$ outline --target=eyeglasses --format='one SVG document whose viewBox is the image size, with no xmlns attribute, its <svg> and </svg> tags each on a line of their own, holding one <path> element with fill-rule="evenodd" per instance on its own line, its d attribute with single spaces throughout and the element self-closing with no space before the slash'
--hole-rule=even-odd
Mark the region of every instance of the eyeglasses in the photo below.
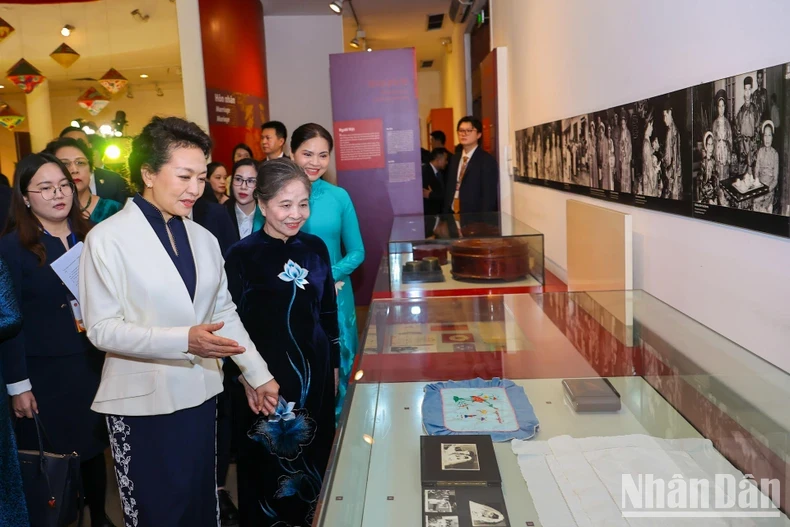
<svg viewBox="0 0 790 527">
<path fill-rule="evenodd" d="M 240 187 L 245 186 L 250 188 L 255 187 L 256 183 L 256 179 L 254 178 L 246 179 L 238 176 L 234 176 L 232 183 L 235 186 Z"/>
<path fill-rule="evenodd" d="M 457 131 L 458 134 L 461 135 L 471 134 L 476 132 L 477 131 L 475 128 L 461 129 L 459 128 Z"/>
<path fill-rule="evenodd" d="M 87 159 L 83 158 L 79 158 L 73 161 L 65 159 L 59 159 L 67 169 L 71 169 L 72 165 L 78 168 L 84 168 L 89 167 L 89 163 Z"/>
<path fill-rule="evenodd" d="M 65 197 L 69 197 L 73 195 L 74 191 L 74 187 L 72 183 L 64 183 L 58 186 L 44 187 L 37 191 L 31 190 L 26 191 L 29 193 L 36 193 L 40 194 L 42 199 L 46 201 L 50 201 L 54 199 L 58 190 L 60 190 L 61 194 Z"/>
</svg>

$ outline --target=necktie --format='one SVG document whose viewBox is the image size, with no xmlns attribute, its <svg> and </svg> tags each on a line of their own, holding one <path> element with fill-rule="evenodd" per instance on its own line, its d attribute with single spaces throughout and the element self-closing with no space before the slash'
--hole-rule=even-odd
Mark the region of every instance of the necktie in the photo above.
<svg viewBox="0 0 790 527">
<path fill-rule="evenodd" d="M 452 207 L 455 214 L 460 214 L 460 202 L 459 195 L 460 187 L 466 171 L 469 158 L 467 155 L 464 155 L 462 159 L 462 163 L 456 186 Z"/>
</svg>

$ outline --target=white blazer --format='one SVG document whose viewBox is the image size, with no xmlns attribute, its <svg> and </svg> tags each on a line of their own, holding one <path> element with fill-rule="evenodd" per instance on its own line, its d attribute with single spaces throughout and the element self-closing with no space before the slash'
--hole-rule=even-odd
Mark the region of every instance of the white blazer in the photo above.
<svg viewBox="0 0 790 527">
<path fill-rule="evenodd" d="M 96 347 L 107 353 L 100 385 L 91 409 L 99 413 L 127 416 L 160 415 L 198 406 L 223 390 L 221 360 L 200 358 L 188 353 L 188 331 L 194 325 L 223 321 L 225 325 L 217 334 L 237 341 L 247 351 L 233 357 L 249 383 L 256 388 L 274 378 L 242 325 L 227 287 L 227 279 L 218 242 L 212 234 L 191 220 L 184 219 L 196 267 L 197 283 L 193 302 L 174 264 L 154 231 L 138 206 L 130 201 L 121 211 L 92 229 L 85 240 L 80 266 L 80 301 L 88 338 Z"/>
</svg>

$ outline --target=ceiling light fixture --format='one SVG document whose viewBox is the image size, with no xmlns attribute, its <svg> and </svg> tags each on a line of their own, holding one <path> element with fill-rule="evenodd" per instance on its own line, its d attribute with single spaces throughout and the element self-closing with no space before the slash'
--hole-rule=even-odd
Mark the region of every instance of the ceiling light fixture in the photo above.
<svg viewBox="0 0 790 527">
<path fill-rule="evenodd" d="M 370 47 L 368 47 L 367 50 L 367 52 L 371 52 L 374 50 Z"/>
<path fill-rule="evenodd" d="M 330 9 L 335 13 L 339 15 L 341 15 L 343 11 L 343 6 L 344 0 L 332 0 L 329 5 Z"/>
<path fill-rule="evenodd" d="M 358 29 L 354 38 L 350 41 L 349 45 L 355 49 L 359 49 L 361 45 L 364 47 L 365 34 L 364 30 Z"/>
<path fill-rule="evenodd" d="M 4 85 L 0 85 L 0 89 L 4 89 L 6 87 Z"/>
<path fill-rule="evenodd" d="M 75 27 L 71 25 L 67 24 L 62 27 L 62 28 L 60 32 L 62 36 L 66 37 L 70 37 L 71 32 L 75 30 Z"/>
<path fill-rule="evenodd" d="M 150 76 L 147 74 L 140 74 L 140 78 L 145 79 L 146 79 Z"/>
</svg>

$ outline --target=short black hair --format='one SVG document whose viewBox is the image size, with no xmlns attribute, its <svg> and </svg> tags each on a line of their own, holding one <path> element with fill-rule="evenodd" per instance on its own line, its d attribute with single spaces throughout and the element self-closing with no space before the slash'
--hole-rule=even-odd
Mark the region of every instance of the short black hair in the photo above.
<svg viewBox="0 0 790 527">
<path fill-rule="evenodd" d="M 63 137 L 67 134 L 71 132 L 77 132 L 85 134 L 86 136 L 88 135 L 85 131 L 78 127 L 72 126 L 68 126 L 61 131 L 58 137 Z"/>
<path fill-rule="evenodd" d="M 225 168 L 225 166 L 222 162 L 213 161 L 207 165 L 207 178 L 210 178 L 216 170 L 220 167 Z"/>
<path fill-rule="evenodd" d="M 232 170 L 230 175 L 231 177 L 235 175 L 236 171 L 240 168 L 244 166 L 250 166 L 254 168 L 257 174 L 257 164 L 255 160 L 250 158 L 243 158 L 233 164 Z"/>
<path fill-rule="evenodd" d="M 253 153 L 251 147 L 244 143 L 239 143 L 233 148 L 231 158 L 232 159 L 235 157 L 236 151 L 240 149 L 245 150 L 249 155 L 251 159 L 253 157 Z"/>
<path fill-rule="evenodd" d="M 429 161 L 434 161 L 438 159 L 440 157 L 449 155 L 449 153 L 446 149 L 442 147 L 439 147 L 432 150 L 431 149 Z"/>
<path fill-rule="evenodd" d="M 85 145 L 83 141 L 68 137 L 62 137 L 47 144 L 43 152 L 56 157 L 56 152 L 60 149 L 66 147 L 72 147 L 80 150 L 88 161 L 92 173 L 94 169 L 93 162 L 92 153 L 89 145 Z"/>
<path fill-rule="evenodd" d="M 446 135 L 443 131 L 438 130 L 436 131 L 431 132 L 430 137 L 438 141 L 443 145 L 446 143 Z"/>
<path fill-rule="evenodd" d="M 212 147 L 211 137 L 196 124 L 178 117 L 163 117 L 155 116 L 132 141 L 132 146 L 128 161 L 131 185 L 138 191 L 143 190 L 142 166 L 148 166 L 150 170 L 156 173 L 169 161 L 173 150 L 180 148 L 199 148 L 207 159 L 211 151 Z"/>
<path fill-rule="evenodd" d="M 480 120 L 472 116 L 465 116 L 458 121 L 456 129 L 460 128 L 463 123 L 468 123 L 472 125 L 472 126 L 477 132 L 482 133 L 483 129 L 482 124 Z"/>
<path fill-rule="evenodd" d="M 314 123 L 308 123 L 300 126 L 295 130 L 291 138 L 290 149 L 294 155 L 303 143 L 311 139 L 319 137 L 327 141 L 330 154 L 334 147 L 332 135 L 321 125 Z"/>
<path fill-rule="evenodd" d="M 283 123 L 279 121 L 269 121 L 261 125 L 261 130 L 270 129 L 274 129 L 278 138 L 285 140 L 287 139 L 287 129 Z"/>
<path fill-rule="evenodd" d="M 107 144 L 107 140 L 99 134 L 93 134 L 88 136 L 89 143 L 91 148 L 95 150 L 96 149 L 101 150 Z"/>
</svg>

